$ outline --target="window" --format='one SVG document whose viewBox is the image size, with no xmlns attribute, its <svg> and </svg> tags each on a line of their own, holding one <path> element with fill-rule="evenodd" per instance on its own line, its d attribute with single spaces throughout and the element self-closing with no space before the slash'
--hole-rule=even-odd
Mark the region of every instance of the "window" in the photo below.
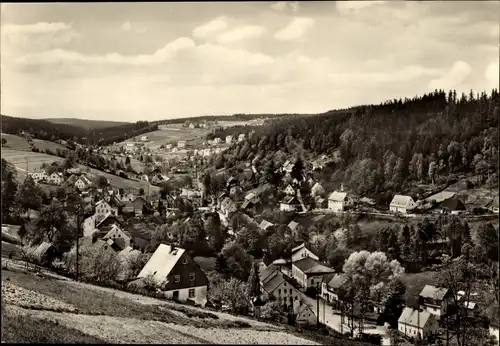
<svg viewBox="0 0 500 346">
<path fill-rule="evenodd" d="M 173 297 L 174 299 L 178 299 L 179 297 L 179 291 L 174 291 L 173 293 Z"/>
<path fill-rule="evenodd" d="M 281 289 L 278 289 L 278 295 L 281 295 Z"/>
<path fill-rule="evenodd" d="M 190 273 L 189 277 L 190 275 L 190 281 L 194 281 L 195 279 L 195 273 Z"/>
<path fill-rule="evenodd" d="M 187 264 L 187 259 L 188 258 L 184 257 L 182 262 L 183 264 Z"/>
<path fill-rule="evenodd" d="M 291 296 L 292 294 L 292 289 L 289 290 L 290 294 Z"/>
<path fill-rule="evenodd" d="M 284 284 L 285 288 L 287 284 L 285 281 Z"/>
<path fill-rule="evenodd" d="M 175 275 L 174 279 L 176 283 L 179 283 L 180 281 L 180 275 Z"/>
<path fill-rule="evenodd" d="M 194 298 L 195 296 L 195 289 L 189 289 L 188 293 L 188 297 L 190 298 Z"/>
</svg>

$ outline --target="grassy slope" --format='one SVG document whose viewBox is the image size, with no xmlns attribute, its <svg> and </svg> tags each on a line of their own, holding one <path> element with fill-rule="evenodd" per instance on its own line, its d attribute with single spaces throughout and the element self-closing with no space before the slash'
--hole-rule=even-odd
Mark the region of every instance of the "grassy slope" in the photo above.
<svg viewBox="0 0 500 346">
<path fill-rule="evenodd" d="M 8 140 L 6 144 L 3 148 L 22 151 L 31 151 L 30 145 L 26 139 L 20 136 L 10 134 L 6 134 L 2 133 L 0 138 Z M 60 144 L 54 142 L 43 140 L 38 139 L 34 139 L 33 141 L 38 149 L 42 150 L 49 149 L 54 151 L 58 149 L 67 149 L 66 147 Z"/>
<path fill-rule="evenodd" d="M 127 124 L 127 122 L 107 121 L 90 120 L 86 119 L 64 118 L 50 118 L 48 119 L 42 119 L 50 122 L 58 124 L 66 124 L 80 127 L 86 129 L 97 129 L 116 126 Z"/>
<path fill-rule="evenodd" d="M 80 331 L 60 325 L 58 322 L 26 316 L 17 315 L 7 312 L 2 315 L 1 338 L 2 343 L 50 343 L 73 344 L 77 343 L 88 344 L 100 344 L 105 342 L 93 336 L 85 334 Z"/>
</svg>

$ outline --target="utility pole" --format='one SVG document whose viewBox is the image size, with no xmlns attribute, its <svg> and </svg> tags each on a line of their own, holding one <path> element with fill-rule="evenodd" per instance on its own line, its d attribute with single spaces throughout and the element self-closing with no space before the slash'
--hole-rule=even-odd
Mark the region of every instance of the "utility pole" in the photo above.
<svg viewBox="0 0 500 346">
<path fill-rule="evenodd" d="M 76 244 L 76 281 L 79 281 L 79 242 L 80 226 L 81 228 L 80 221 L 80 206 L 77 206 L 77 225 Z"/>
<path fill-rule="evenodd" d="M 316 286 L 316 292 L 317 308 L 317 328 L 319 331 L 319 283 L 317 283 Z"/>
</svg>

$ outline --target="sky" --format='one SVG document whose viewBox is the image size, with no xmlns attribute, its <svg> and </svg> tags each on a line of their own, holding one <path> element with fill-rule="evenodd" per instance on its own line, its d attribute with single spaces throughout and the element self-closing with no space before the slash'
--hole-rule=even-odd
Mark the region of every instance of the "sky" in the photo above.
<svg viewBox="0 0 500 346">
<path fill-rule="evenodd" d="M 33 118 L 77 118 L 121 121 L 156 120 L 207 115 L 228 115 L 236 113 L 315 113 L 362 104 L 379 103 L 388 99 L 411 97 L 438 89 L 490 91 L 499 84 L 499 38 L 500 2 L 496 1 L 319 1 L 315 2 L 263 2 L 75 3 L 1 4 L 1 96 L 0 103 L 2 114 Z"/>
</svg>

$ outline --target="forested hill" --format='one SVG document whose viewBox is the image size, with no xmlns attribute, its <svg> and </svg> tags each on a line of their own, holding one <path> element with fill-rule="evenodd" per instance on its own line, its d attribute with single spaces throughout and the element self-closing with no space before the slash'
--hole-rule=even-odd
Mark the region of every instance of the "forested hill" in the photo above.
<svg viewBox="0 0 500 346">
<path fill-rule="evenodd" d="M 286 113 L 270 114 L 250 114 L 238 113 L 240 114 L 226 115 L 221 115 L 205 116 L 185 118 L 178 118 L 166 120 L 158 121 L 158 123 L 165 124 L 179 124 L 183 123 L 187 121 L 191 122 L 212 121 L 247 121 L 259 119 L 267 119 L 280 118 L 292 116 L 298 116 L 309 115 L 307 114 L 290 114 Z"/>
<path fill-rule="evenodd" d="M 233 146 L 215 161 L 217 168 L 224 166 L 231 167 L 238 163 L 253 160 L 262 168 L 276 169 L 288 158 L 294 159 L 301 157 L 307 164 L 322 153 L 332 157 L 335 151 L 340 154 L 340 159 L 330 168 L 331 176 L 323 176 L 323 180 L 345 184 L 360 194 L 372 194 L 390 190 L 399 192 L 412 181 L 427 181 L 444 177 L 453 172 L 466 171 L 486 174 L 498 168 L 498 135 L 499 95 L 496 89 L 489 94 L 484 93 L 457 96 L 456 91 L 437 91 L 410 99 L 388 101 L 378 105 L 361 106 L 341 111 L 333 111 L 309 117 L 294 116 L 270 121 L 266 126 L 247 128 L 248 132 L 255 131 L 249 140 Z M 223 130 L 219 135 L 224 136 Z"/>
<path fill-rule="evenodd" d="M 38 139 L 42 139 L 51 141 L 62 140 L 70 140 L 84 144 L 106 145 L 115 142 L 119 142 L 131 137 L 144 133 L 156 130 L 158 125 L 145 121 L 141 121 L 134 123 L 129 123 L 102 128 L 89 129 L 67 124 L 54 123 L 46 120 L 13 117 L 5 115 L 1 115 L 2 132 L 10 134 L 19 135 L 24 132 Z"/>
</svg>

